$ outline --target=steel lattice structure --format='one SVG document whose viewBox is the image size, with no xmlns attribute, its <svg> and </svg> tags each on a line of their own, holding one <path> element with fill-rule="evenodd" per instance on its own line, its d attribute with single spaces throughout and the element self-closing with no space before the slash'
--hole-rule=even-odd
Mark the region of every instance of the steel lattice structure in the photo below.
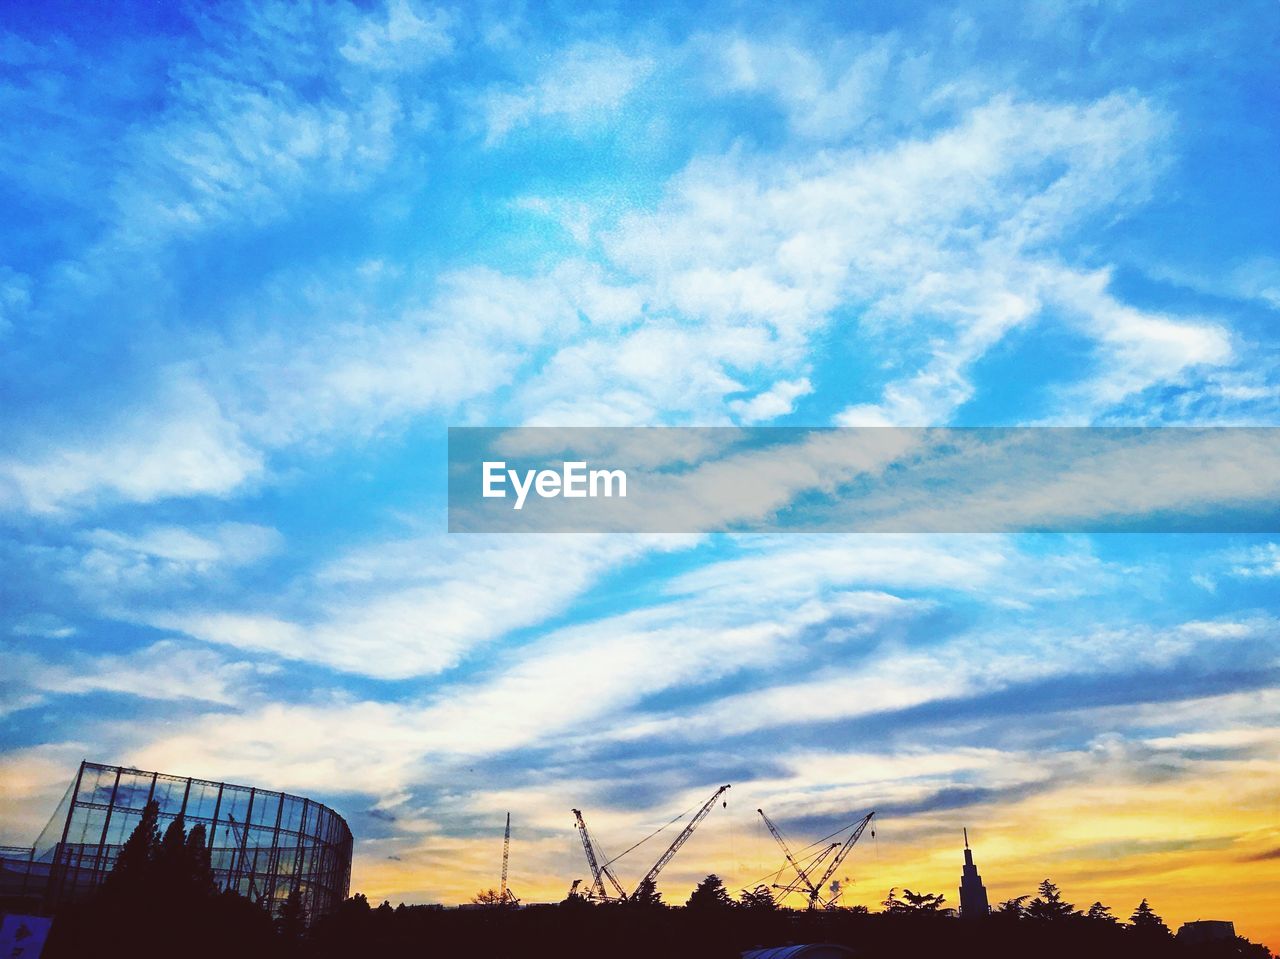
<svg viewBox="0 0 1280 959">
<path fill-rule="evenodd" d="M 84 897 L 102 882 L 151 799 L 159 805 L 161 832 L 180 814 L 187 829 L 202 822 L 208 835 L 214 876 L 220 888 L 233 889 L 277 915 L 292 890 L 297 889 L 311 921 L 330 912 L 348 896 L 353 840 L 349 827 L 340 815 L 319 802 L 281 792 L 85 761 L 43 833 L 31 849 L 0 849 L 0 894 L 43 898 L 46 907 Z"/>
</svg>

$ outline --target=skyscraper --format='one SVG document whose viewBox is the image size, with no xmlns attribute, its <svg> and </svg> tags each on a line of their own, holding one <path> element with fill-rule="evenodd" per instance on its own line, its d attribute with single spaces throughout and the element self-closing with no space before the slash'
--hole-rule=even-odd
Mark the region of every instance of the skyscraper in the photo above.
<svg viewBox="0 0 1280 959">
<path fill-rule="evenodd" d="M 986 889 L 976 868 L 968 841 L 966 828 L 964 832 L 965 845 L 964 850 L 964 864 L 959 892 L 960 900 L 960 915 L 964 918 L 986 917 L 990 911 Z"/>
</svg>

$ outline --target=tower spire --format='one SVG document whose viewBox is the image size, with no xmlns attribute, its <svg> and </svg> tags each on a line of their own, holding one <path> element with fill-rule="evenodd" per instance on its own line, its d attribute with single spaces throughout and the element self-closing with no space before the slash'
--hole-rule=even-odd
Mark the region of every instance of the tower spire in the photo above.
<svg viewBox="0 0 1280 959">
<path fill-rule="evenodd" d="M 964 863 L 959 891 L 960 895 L 960 913 L 963 918 L 972 918 L 985 916 L 991 913 L 986 891 L 974 862 L 965 827 L 963 831 L 964 835 Z"/>
</svg>

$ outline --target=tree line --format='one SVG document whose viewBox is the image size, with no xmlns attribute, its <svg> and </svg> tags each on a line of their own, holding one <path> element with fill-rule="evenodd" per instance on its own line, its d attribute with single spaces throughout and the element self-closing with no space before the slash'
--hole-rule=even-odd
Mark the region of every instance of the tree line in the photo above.
<svg viewBox="0 0 1280 959">
<path fill-rule="evenodd" d="M 276 916 L 232 890 L 218 890 L 203 824 L 187 828 L 179 816 L 161 834 L 158 807 L 150 803 L 103 884 L 88 902 L 63 906 L 56 915 L 45 959 L 105 955 L 309 959 L 478 956 L 487 959 L 552 956 L 562 959 L 625 959 L 660 956 L 676 959 L 737 959 L 744 950 L 807 942 L 843 943 L 864 959 L 964 955 L 1014 959 L 1275 959 L 1267 948 L 1242 938 L 1194 945 L 1177 940 L 1145 897 L 1123 922 L 1101 901 L 1078 910 L 1048 878 L 1030 895 L 1009 899 L 976 921 L 954 919 L 943 894 L 892 888 L 876 912 L 864 906 L 799 911 L 778 905 L 771 889 L 762 885 L 733 897 L 717 875 L 707 875 L 680 906 L 667 905 L 655 884 L 645 882 L 630 901 L 594 903 L 575 893 L 559 903 L 516 907 L 492 889 L 477 894 L 470 909 L 382 904 L 375 908 L 359 893 L 310 924 L 295 889 Z"/>
</svg>

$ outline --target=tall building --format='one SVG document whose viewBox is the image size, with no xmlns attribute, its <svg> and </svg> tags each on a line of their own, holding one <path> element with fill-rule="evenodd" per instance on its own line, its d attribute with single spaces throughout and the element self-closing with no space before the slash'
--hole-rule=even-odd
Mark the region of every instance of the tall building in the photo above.
<svg viewBox="0 0 1280 959">
<path fill-rule="evenodd" d="M 969 846 L 966 827 L 964 831 L 964 865 L 959 890 L 961 918 L 983 917 L 989 915 L 990 911 L 987 893 L 973 860 L 972 852 Z"/>
<path fill-rule="evenodd" d="M 64 901 L 82 899 L 104 880 L 149 801 L 158 803 L 160 832 L 180 815 L 187 830 L 199 823 L 205 826 L 215 880 L 220 888 L 235 890 L 276 915 L 290 894 L 296 889 L 311 920 L 334 910 L 348 895 L 353 839 L 346 821 L 330 808 L 312 800 L 275 791 L 83 761 L 76 776 L 42 834 L 30 849 L 0 847 L 0 896 L 32 899 L 49 909 Z"/>
</svg>

